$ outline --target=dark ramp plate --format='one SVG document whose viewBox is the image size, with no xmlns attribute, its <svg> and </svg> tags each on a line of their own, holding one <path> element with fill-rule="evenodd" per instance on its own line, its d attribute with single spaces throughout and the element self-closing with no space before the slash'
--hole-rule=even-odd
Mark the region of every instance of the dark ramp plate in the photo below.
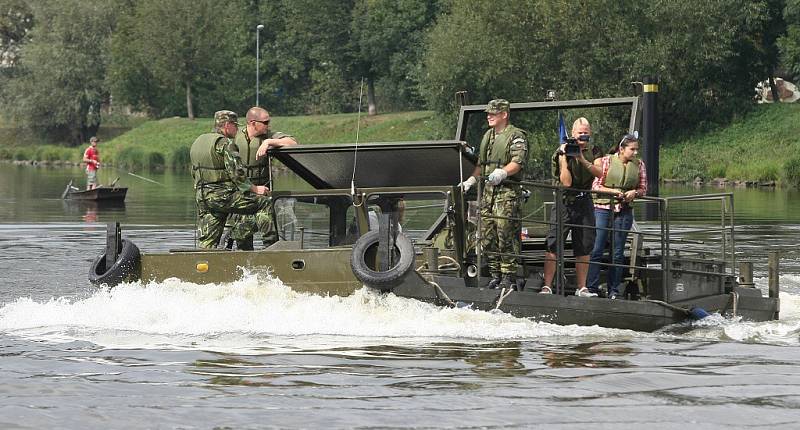
<svg viewBox="0 0 800 430">
<path fill-rule="evenodd" d="M 366 143 L 357 145 L 357 159 L 355 144 L 320 145 L 301 145 L 274 150 L 273 156 L 317 189 L 346 189 L 350 187 L 354 163 L 357 163 L 355 181 L 356 187 L 399 187 L 456 185 L 462 180 L 472 174 L 476 164 L 471 155 L 461 152 L 461 141 L 421 141 L 415 142 Z"/>
</svg>

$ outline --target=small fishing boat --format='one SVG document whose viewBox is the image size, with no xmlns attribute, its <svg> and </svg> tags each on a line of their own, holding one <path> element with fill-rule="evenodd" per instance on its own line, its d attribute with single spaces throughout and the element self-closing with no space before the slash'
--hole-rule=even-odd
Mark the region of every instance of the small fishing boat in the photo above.
<svg viewBox="0 0 800 430">
<path fill-rule="evenodd" d="M 62 199 L 66 199 L 86 201 L 119 202 L 124 202 L 128 188 L 126 187 L 117 187 L 116 182 L 120 179 L 118 178 L 108 186 L 100 185 L 93 189 L 89 190 L 83 190 L 74 186 L 71 179 L 62 194 Z"/>
</svg>

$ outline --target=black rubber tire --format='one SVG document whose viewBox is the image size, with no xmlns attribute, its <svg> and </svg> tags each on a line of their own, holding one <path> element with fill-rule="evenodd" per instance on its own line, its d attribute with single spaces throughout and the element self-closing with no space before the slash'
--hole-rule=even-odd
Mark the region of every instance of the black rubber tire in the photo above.
<svg viewBox="0 0 800 430">
<path fill-rule="evenodd" d="M 122 239 L 122 249 L 117 259 L 111 267 L 106 269 L 106 254 L 104 253 L 95 259 L 91 267 L 89 274 L 89 281 L 94 285 L 98 286 L 104 284 L 110 287 L 113 287 L 125 281 L 134 281 L 138 280 L 141 260 L 141 255 L 137 246 L 127 239 Z"/>
<path fill-rule="evenodd" d="M 354 244 L 351 259 L 351 268 L 356 278 L 368 287 L 384 292 L 390 291 L 397 286 L 407 272 L 412 269 L 414 261 L 414 249 L 411 240 L 401 233 L 396 236 L 394 251 L 396 264 L 387 271 L 375 271 L 366 263 L 367 255 L 376 252 L 379 239 L 379 230 L 372 230 L 360 237 Z"/>
</svg>

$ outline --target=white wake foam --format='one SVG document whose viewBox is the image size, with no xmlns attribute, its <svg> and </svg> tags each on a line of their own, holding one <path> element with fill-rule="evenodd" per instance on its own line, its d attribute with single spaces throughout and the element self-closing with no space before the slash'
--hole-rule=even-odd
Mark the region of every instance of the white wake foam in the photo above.
<svg viewBox="0 0 800 430">
<path fill-rule="evenodd" d="M 760 322 L 752 322 L 744 321 L 739 317 L 731 317 L 725 318 L 717 314 L 692 323 L 693 329 L 684 335 L 690 338 L 697 339 L 723 341 L 733 341 L 751 343 L 762 343 L 786 345 L 800 345 L 800 296 L 782 291 L 779 296 L 780 302 L 779 319 L 774 321 Z"/>
<path fill-rule="evenodd" d="M 485 312 L 462 308 L 444 308 L 388 294 L 382 295 L 365 288 L 348 297 L 327 297 L 295 292 L 276 279 L 263 275 L 247 274 L 240 280 L 230 283 L 201 285 L 170 279 L 160 283 L 118 285 L 115 289 L 98 290 L 84 299 L 59 298 L 40 302 L 23 297 L 0 308 L 0 331 L 23 337 L 59 342 L 86 341 L 108 348 L 202 349 L 240 353 L 329 348 L 333 345 L 402 344 L 418 344 L 420 339 L 449 341 L 466 339 L 471 341 L 538 340 L 557 337 L 559 343 L 601 340 L 618 341 L 650 334 L 596 327 L 560 326 L 515 317 L 501 312 Z M 716 315 L 694 324 L 692 330 L 680 336 L 697 339 L 786 344 L 800 344 L 800 295 L 782 292 L 780 321 L 752 323 Z M 757 279 L 757 284 L 766 283 L 766 279 Z"/>
<path fill-rule="evenodd" d="M 595 336 L 615 338 L 637 336 L 634 332 L 593 327 L 561 326 L 518 318 L 499 312 L 485 312 L 462 308 L 444 308 L 388 294 L 382 295 L 365 288 L 348 297 L 327 297 L 295 292 L 273 277 L 250 274 L 233 283 L 201 285 L 170 279 L 160 283 L 120 285 L 110 290 L 99 290 L 87 298 L 77 300 L 53 299 L 41 303 L 24 297 L 0 308 L 0 330 L 21 336 L 57 341 L 86 340 L 105 347 L 205 348 L 243 351 L 281 344 L 296 346 L 300 337 L 309 343 L 319 343 L 322 338 L 356 337 L 384 341 L 391 337 L 393 343 L 422 338 L 483 340 L 487 341 L 536 339 L 555 336 Z"/>
</svg>

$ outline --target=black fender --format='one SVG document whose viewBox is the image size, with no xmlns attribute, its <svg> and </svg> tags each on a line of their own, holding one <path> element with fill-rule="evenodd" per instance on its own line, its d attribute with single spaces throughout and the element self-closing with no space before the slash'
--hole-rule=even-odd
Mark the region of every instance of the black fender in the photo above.
<svg viewBox="0 0 800 430">
<path fill-rule="evenodd" d="M 380 239 L 378 230 L 372 230 L 361 236 L 354 244 L 351 259 L 351 268 L 356 278 L 368 287 L 384 292 L 390 291 L 401 282 L 404 277 L 413 267 L 415 257 L 413 245 L 410 239 L 401 233 L 397 234 L 393 251 L 395 262 L 394 266 L 385 271 L 376 271 L 367 263 L 367 259 L 373 260 Z"/>
<path fill-rule="evenodd" d="M 122 239 L 122 249 L 117 259 L 110 268 L 106 268 L 106 254 L 104 253 L 97 257 L 92 264 L 89 274 L 89 281 L 94 285 L 106 284 L 111 288 L 125 281 L 138 281 L 141 261 L 141 255 L 137 246 L 131 241 L 126 239 Z"/>
</svg>

